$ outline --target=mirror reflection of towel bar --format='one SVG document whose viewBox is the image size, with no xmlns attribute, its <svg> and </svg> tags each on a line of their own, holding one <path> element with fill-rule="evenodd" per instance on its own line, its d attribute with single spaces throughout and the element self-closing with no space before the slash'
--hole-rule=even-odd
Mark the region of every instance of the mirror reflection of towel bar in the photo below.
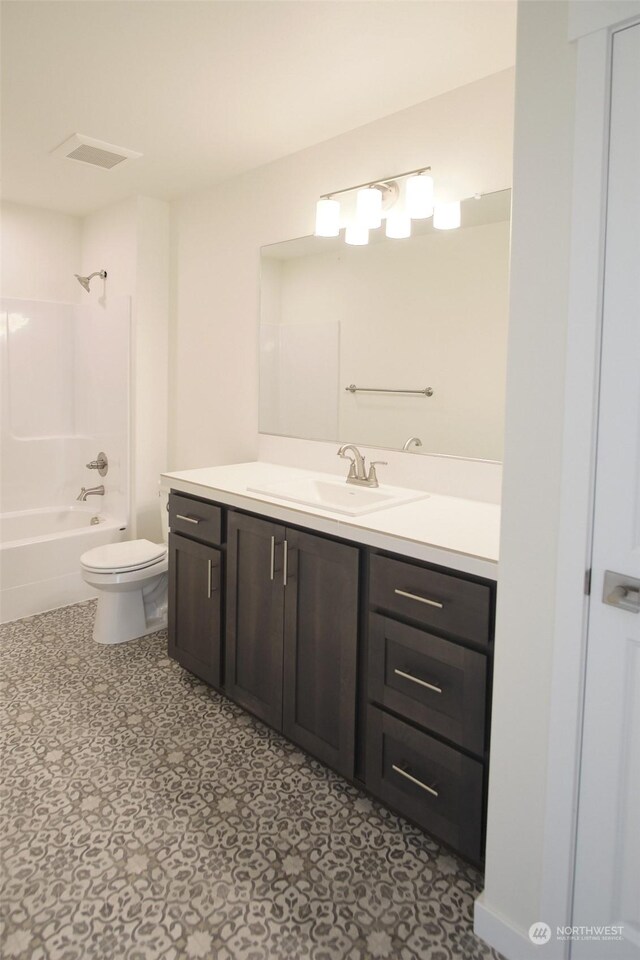
<svg viewBox="0 0 640 960">
<path fill-rule="evenodd" d="M 392 389 L 370 388 L 357 387 L 355 384 L 351 384 L 345 388 L 345 391 L 354 394 L 360 392 L 390 394 L 407 394 L 419 396 L 431 397 L 433 394 L 433 388 L 431 387 L 415 390 L 404 390 L 400 389 L 396 390 Z"/>
</svg>

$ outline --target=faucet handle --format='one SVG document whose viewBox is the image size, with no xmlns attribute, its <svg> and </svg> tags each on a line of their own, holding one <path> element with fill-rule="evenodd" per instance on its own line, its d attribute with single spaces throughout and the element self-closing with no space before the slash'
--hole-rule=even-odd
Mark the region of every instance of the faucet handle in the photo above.
<svg viewBox="0 0 640 960">
<path fill-rule="evenodd" d="M 108 471 L 108 458 L 104 452 L 99 452 L 97 458 L 86 464 L 87 469 L 97 470 L 100 476 L 105 476 Z"/>
<path fill-rule="evenodd" d="M 369 470 L 367 478 L 367 482 L 373 486 L 378 486 L 378 481 L 377 474 L 375 469 L 377 465 L 388 465 L 389 462 L 380 460 L 381 461 L 373 461 L 370 463 Z"/>
</svg>

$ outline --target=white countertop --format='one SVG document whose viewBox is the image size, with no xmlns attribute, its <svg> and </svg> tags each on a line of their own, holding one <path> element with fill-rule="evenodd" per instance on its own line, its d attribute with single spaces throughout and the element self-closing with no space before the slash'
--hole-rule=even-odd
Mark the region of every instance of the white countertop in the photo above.
<svg viewBox="0 0 640 960">
<path fill-rule="evenodd" d="M 172 489 L 204 498 L 327 534 L 495 580 L 498 572 L 500 506 L 495 504 L 433 494 L 425 499 L 354 517 L 267 496 L 246 489 L 303 477 L 321 477 L 335 481 L 335 475 L 257 461 L 245 463 L 167 473 L 162 475 L 163 483 Z"/>
</svg>

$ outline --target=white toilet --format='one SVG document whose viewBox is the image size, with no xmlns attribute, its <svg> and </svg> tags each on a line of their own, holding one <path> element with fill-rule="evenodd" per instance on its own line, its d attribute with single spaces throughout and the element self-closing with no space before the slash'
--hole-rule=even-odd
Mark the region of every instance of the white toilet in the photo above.
<svg viewBox="0 0 640 960">
<path fill-rule="evenodd" d="M 109 544 L 89 550 L 80 556 L 81 574 L 85 582 L 94 588 L 99 596 L 92 639 L 101 644 L 114 644 L 126 642 L 164 628 L 167 623 L 167 609 L 168 559 L 166 542 L 168 533 L 167 510 L 168 491 L 160 490 L 161 519 L 164 542 L 158 545 L 145 539 Z"/>
</svg>

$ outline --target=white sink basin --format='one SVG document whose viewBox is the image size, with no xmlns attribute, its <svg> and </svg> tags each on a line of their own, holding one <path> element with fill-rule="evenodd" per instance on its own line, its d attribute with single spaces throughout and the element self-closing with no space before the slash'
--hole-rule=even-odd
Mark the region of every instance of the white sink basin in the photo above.
<svg viewBox="0 0 640 960">
<path fill-rule="evenodd" d="M 284 481 L 260 486 L 247 486 L 248 491 L 283 500 L 292 501 L 336 513 L 357 516 L 427 498 L 429 495 L 421 491 L 385 485 L 376 488 L 347 484 L 345 480 L 308 477 Z"/>
</svg>

